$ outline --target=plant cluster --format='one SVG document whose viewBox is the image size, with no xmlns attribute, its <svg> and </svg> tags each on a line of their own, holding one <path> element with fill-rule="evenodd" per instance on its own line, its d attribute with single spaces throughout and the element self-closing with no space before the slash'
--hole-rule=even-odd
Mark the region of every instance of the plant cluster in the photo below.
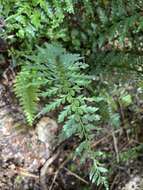
<svg viewBox="0 0 143 190">
<path fill-rule="evenodd" d="M 114 134 L 115 130 L 120 128 L 126 131 L 127 135 L 140 136 L 140 128 L 139 124 L 142 120 L 141 114 L 140 99 L 142 99 L 142 66 L 143 58 L 142 53 L 143 49 L 142 36 L 143 25 L 142 16 L 142 10 L 143 2 L 139 0 L 96 0 L 98 1 L 90 0 L 60 0 L 30 0 L 19 0 L 0 0 L 0 11 L 1 15 L 0 22 L 0 37 L 6 41 L 8 48 L 8 54 L 1 54 L 2 58 L 6 56 L 11 59 L 12 66 L 16 68 L 20 66 L 20 71 L 17 75 L 14 87 L 16 95 L 19 99 L 28 122 L 31 126 L 37 116 L 56 110 L 58 114 L 57 122 L 62 123 L 63 127 L 60 137 L 61 139 L 68 138 L 72 135 L 77 135 L 81 140 L 81 144 L 76 148 L 76 155 L 82 157 L 82 161 L 90 159 L 93 164 L 90 169 L 90 179 L 98 185 L 102 183 L 107 190 L 108 188 L 106 177 L 107 170 L 100 162 L 102 154 L 93 150 L 92 145 L 95 139 L 94 131 L 99 130 L 99 126 L 107 125 Z M 40 100 L 44 101 L 45 105 L 41 111 L 38 108 Z M 73 53 L 67 53 L 65 49 Z M 118 158 L 122 160 L 123 155 Z"/>
<path fill-rule="evenodd" d="M 98 110 L 95 103 L 94 98 L 86 95 L 86 89 L 91 82 L 92 77 L 83 73 L 82 70 L 89 66 L 83 62 L 81 62 L 83 58 L 82 58 L 77 54 L 71 54 L 66 52 L 61 46 L 57 45 L 45 44 L 45 48 L 38 47 L 38 52 L 32 56 L 27 58 L 34 64 L 27 65 L 23 67 L 21 71 L 18 75 L 16 79 L 15 85 L 15 89 L 16 93 L 19 98 L 27 119 L 27 120 L 31 126 L 36 115 L 36 104 L 40 98 L 44 98 L 46 104 L 44 108 L 37 114 L 45 114 L 57 110 L 59 113 L 58 118 L 58 122 L 63 124 L 63 128 L 60 137 L 62 140 L 70 137 L 76 134 L 83 141 L 76 150 L 76 154 L 82 156 L 82 162 L 88 159 L 92 160 L 93 165 L 90 171 L 90 177 L 93 182 L 97 182 L 97 185 L 102 184 L 108 189 L 106 178 L 103 174 L 107 173 L 107 170 L 98 162 L 96 158 L 96 153 L 92 149 L 92 143 L 94 139 L 94 135 L 92 134 L 92 130 L 97 128 L 96 126 L 100 119 L 100 117 L 97 112 Z"/>
</svg>

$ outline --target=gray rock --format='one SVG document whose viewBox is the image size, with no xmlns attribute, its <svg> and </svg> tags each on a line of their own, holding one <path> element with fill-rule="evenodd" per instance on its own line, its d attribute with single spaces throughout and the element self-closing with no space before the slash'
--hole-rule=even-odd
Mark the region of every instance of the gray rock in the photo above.
<svg viewBox="0 0 143 190">
<path fill-rule="evenodd" d="M 58 126 L 56 122 L 52 119 L 48 117 L 43 117 L 38 123 L 36 127 L 36 130 L 38 137 L 39 140 L 49 145 L 50 148 L 56 141 L 56 135 L 58 128 Z"/>
<path fill-rule="evenodd" d="M 129 182 L 125 185 L 126 186 L 121 189 L 123 190 L 143 190 L 143 178 L 142 180 L 141 176 L 137 175 L 139 176 L 135 176 L 131 178 Z"/>
</svg>

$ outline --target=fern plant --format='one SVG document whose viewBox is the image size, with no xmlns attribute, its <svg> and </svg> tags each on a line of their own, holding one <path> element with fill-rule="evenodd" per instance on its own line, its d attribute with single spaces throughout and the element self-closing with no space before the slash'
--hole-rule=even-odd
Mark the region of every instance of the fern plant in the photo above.
<svg viewBox="0 0 143 190">
<path fill-rule="evenodd" d="M 38 52 L 33 56 L 27 58 L 34 64 L 30 64 L 30 72 L 28 66 L 24 67 L 17 77 L 15 85 L 15 90 L 18 97 L 20 97 L 20 101 L 27 116 L 27 120 L 31 125 L 35 116 L 36 105 L 38 98 L 44 98 L 47 103 L 45 106 L 38 114 L 45 114 L 52 111 L 57 110 L 59 113 L 58 118 L 58 122 L 63 124 L 63 128 L 60 137 L 61 141 L 62 140 L 69 137 L 74 134 L 78 136 L 83 141 L 76 150 L 77 155 L 84 154 L 84 162 L 87 159 L 91 159 L 93 164 L 91 168 L 90 177 L 92 181 L 97 183 L 97 185 L 102 184 L 108 189 L 106 179 L 104 175 L 107 171 L 97 160 L 96 155 L 91 145 L 94 138 L 92 130 L 96 128 L 96 124 L 100 121 L 100 117 L 97 112 L 98 110 L 92 97 L 88 97 L 86 89 L 91 82 L 91 76 L 86 75 L 83 71 L 88 66 L 82 61 L 83 59 L 80 55 L 67 53 L 64 48 L 59 45 L 45 44 L 45 48 L 38 47 Z M 21 85 L 25 83 L 25 86 Z M 38 78 L 38 73 L 40 73 Z"/>
<path fill-rule="evenodd" d="M 40 78 L 37 78 L 37 73 L 35 70 L 31 70 L 27 67 L 24 67 L 21 72 L 17 75 L 14 87 L 15 87 L 15 91 L 16 95 L 19 99 L 21 105 L 23 109 L 27 120 L 30 125 L 32 125 L 33 121 L 34 121 L 34 117 L 36 113 L 37 106 L 38 100 L 38 96 L 40 84 Z"/>
</svg>

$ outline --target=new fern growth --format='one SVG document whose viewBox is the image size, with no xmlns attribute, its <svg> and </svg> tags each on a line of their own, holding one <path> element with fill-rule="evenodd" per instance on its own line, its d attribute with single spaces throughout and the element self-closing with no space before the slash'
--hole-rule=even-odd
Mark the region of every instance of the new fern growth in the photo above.
<svg viewBox="0 0 143 190">
<path fill-rule="evenodd" d="M 38 100 L 39 84 L 36 73 L 34 70 L 32 72 L 29 68 L 25 67 L 27 68 L 23 68 L 21 72 L 20 72 L 16 78 L 15 85 L 15 92 L 17 97 L 19 98 L 20 102 L 21 105 L 23 109 L 27 120 L 30 125 L 32 125 L 34 120 L 34 117 L 36 113 Z"/>
<path fill-rule="evenodd" d="M 26 74 L 24 79 L 24 71 L 19 74 L 16 81 L 16 87 L 15 89 L 17 94 L 20 98 L 20 100 L 26 114 L 28 122 L 31 124 L 33 120 L 35 112 L 35 106 L 38 98 L 42 97 L 48 102 L 39 114 L 45 114 L 52 111 L 57 110 L 59 113 L 58 118 L 58 122 L 63 124 L 63 129 L 60 136 L 62 140 L 69 137 L 74 134 L 80 137 L 83 141 L 76 150 L 76 155 L 84 155 L 84 162 L 87 159 L 91 159 L 93 164 L 91 168 L 90 179 L 98 184 L 102 184 L 108 189 L 106 178 L 102 175 L 108 171 L 97 161 L 95 152 L 92 148 L 92 143 L 94 139 L 92 132 L 96 125 L 99 121 L 100 117 L 97 113 L 98 109 L 95 105 L 94 99 L 87 96 L 86 88 L 91 82 L 91 77 L 83 73 L 83 69 L 87 68 L 87 64 L 83 63 L 83 59 L 80 55 L 67 53 L 64 48 L 58 45 L 45 44 L 45 48 L 38 47 L 38 51 L 36 55 L 29 58 L 35 64 L 31 65 L 31 70 L 35 70 L 34 75 L 29 73 L 29 69 Z M 37 77 L 35 77 L 35 73 L 40 73 L 40 79 Z M 21 87 L 23 79 L 24 80 L 23 84 L 27 83 L 25 86 Z M 42 86 L 37 85 L 40 81 Z M 41 93 L 37 93 L 40 88 L 40 92 Z"/>
</svg>

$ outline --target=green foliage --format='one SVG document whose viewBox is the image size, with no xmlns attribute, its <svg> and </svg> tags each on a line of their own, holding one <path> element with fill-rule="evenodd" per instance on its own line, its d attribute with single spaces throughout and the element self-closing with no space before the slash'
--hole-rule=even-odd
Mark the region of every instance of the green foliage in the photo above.
<svg viewBox="0 0 143 190">
<path fill-rule="evenodd" d="M 125 151 L 121 153 L 120 153 L 119 157 L 120 155 L 120 159 L 122 162 L 126 162 L 132 160 L 130 159 L 135 160 L 138 156 L 139 158 L 139 154 L 140 156 L 142 151 L 143 145 L 142 143 L 141 145 L 135 146 L 137 147 L 130 148 L 130 149 Z"/>
<path fill-rule="evenodd" d="M 101 175 L 101 174 L 105 175 L 103 174 L 107 173 L 107 169 L 106 168 L 101 166 L 97 161 L 97 160 L 94 159 L 94 161 L 93 165 L 91 169 L 90 176 L 90 180 L 94 183 L 95 181 L 97 185 L 103 184 L 104 186 L 107 190 L 109 189 L 107 181 L 107 179 Z"/>
<path fill-rule="evenodd" d="M 44 0 L 34 0 L 30 1 L 26 0 L 18 1 L 20 0 L 13 0 L 9 2 L 8 0 L 0 0 L 0 12 L 1 18 L 4 22 L 4 26 L 0 28 L 0 36 L 6 40 L 10 47 L 9 53 L 13 58 L 13 62 L 16 62 L 16 65 L 24 63 L 25 59 L 24 56 L 27 55 L 32 54 L 33 49 L 35 49 L 37 44 L 42 44 L 43 40 L 49 40 L 65 39 L 65 34 L 66 28 L 61 26 L 64 21 L 66 14 L 71 14 L 74 12 L 73 5 L 71 0 L 65 0 L 60 2 L 57 0 L 48 1 Z"/>
<path fill-rule="evenodd" d="M 19 99 L 21 105 L 24 111 L 26 117 L 29 124 L 32 125 L 33 121 L 34 121 L 34 117 L 36 112 L 38 99 L 39 87 L 39 79 L 37 79 L 37 75 L 36 71 L 24 68 L 22 70 L 17 77 L 15 83 L 15 89 L 16 95 Z"/>
<path fill-rule="evenodd" d="M 20 1 L 16 0 L 0 0 L 0 15 L 1 13 L 0 24 L 3 20 L 3 26 L 0 25 L 0 36 L 5 39 L 8 44 L 8 54 L 13 66 L 22 65 L 21 70 L 16 77 L 15 88 L 16 94 L 19 99 L 25 113 L 28 122 L 31 126 L 35 118 L 42 114 L 56 110 L 58 114 L 58 122 L 64 125 L 61 135 L 62 139 L 75 135 L 83 140 L 76 151 L 77 155 L 82 157 L 81 162 L 83 163 L 88 159 L 92 160 L 92 164 L 90 172 L 90 179 L 98 184 L 103 184 L 108 189 L 105 177 L 106 171 L 103 166 L 99 163 L 100 157 L 92 149 L 91 145 L 94 140 L 93 130 L 96 130 L 98 125 L 106 124 L 110 126 L 111 130 L 115 130 L 121 126 L 125 127 L 137 124 L 139 120 L 137 116 L 141 114 L 142 109 L 138 108 L 137 95 L 137 83 L 139 83 L 141 92 L 142 84 L 142 75 L 143 71 L 142 67 L 143 59 L 142 53 L 143 49 L 142 36 L 143 25 L 142 16 L 142 10 L 143 2 L 139 0 L 96 0 L 77 0 L 49 0 L 31 0 L 33 1 L 24 0 Z M 41 98 L 46 104 L 42 110 L 37 110 L 38 102 Z M 74 54 L 67 53 L 65 49 L 54 43 L 60 42 L 64 47 L 72 52 L 78 53 Z M 130 110 L 135 115 L 131 119 L 127 117 Z M 53 44 L 47 44 L 43 47 L 45 41 Z M 84 56 L 87 64 L 84 63 Z"/>
<path fill-rule="evenodd" d="M 86 140 L 85 139 L 76 149 L 76 156 L 82 157 L 81 158 L 81 162 L 82 164 L 86 162 L 87 158 L 88 159 L 92 160 L 92 164 L 89 173 L 89 177 L 93 184 L 94 183 L 96 182 L 97 186 L 99 185 L 103 185 L 105 188 L 107 190 L 109 189 L 109 183 L 108 185 L 107 175 L 108 171 L 103 164 L 101 164 L 98 160 L 105 156 L 105 154 L 104 153 L 100 151 L 96 151 L 96 152 L 91 149 L 91 146 L 90 141 Z"/>
<path fill-rule="evenodd" d="M 90 0 L 86 1 L 66 0 L 62 1 L 54 0 L 48 1 L 44 0 L 30 1 L 25 0 L 21 1 L 15 0 L 10 1 L 6 0 L 0 0 L 0 13 L 4 20 L 5 25 L 2 29 L 1 35 L 5 38 L 10 45 L 11 49 L 8 51 L 14 58 L 17 64 L 21 63 L 25 54 L 31 54 L 36 44 L 41 45 L 45 41 L 55 41 L 59 40 L 61 42 L 72 51 L 74 50 L 78 51 L 82 55 L 86 56 L 87 61 L 91 66 L 91 68 L 95 70 L 98 66 L 101 66 L 102 59 L 106 61 L 106 65 L 109 69 L 108 65 L 112 62 L 112 67 L 118 63 L 118 67 L 124 63 L 128 68 L 128 64 L 134 66 L 133 61 L 130 62 L 133 53 L 136 55 L 141 53 L 143 49 L 142 39 L 142 35 L 141 35 L 143 27 L 142 16 L 142 2 L 138 0 L 130 2 L 131 1 L 119 0 L 118 3 L 114 0 L 100 0 L 96 1 Z M 100 60 L 98 64 L 97 57 L 100 56 Z M 136 56 L 134 58 L 138 63 L 138 57 Z M 109 62 L 104 58 L 109 56 Z M 130 60 L 126 60 L 127 56 Z M 13 49 L 15 46 L 17 50 Z M 19 46 L 16 46 L 18 42 Z"/>
<path fill-rule="evenodd" d="M 30 40 L 31 44 L 32 43 L 31 39 L 35 40 L 34 39 L 38 38 L 44 34 L 44 37 L 48 37 L 52 38 L 55 33 L 60 36 L 61 33 L 62 35 L 62 29 L 61 31 L 59 25 L 62 23 L 66 13 L 73 13 L 73 6 L 70 0 L 66 0 L 62 2 L 59 3 L 59 1 L 55 0 L 48 2 L 45 0 L 30 1 L 24 0 L 22 2 L 17 0 L 12 0 L 9 4 L 9 1 L 4 1 L 2 0 L 0 1 L 1 5 L 1 12 L 4 18 L 5 16 L 6 18 L 6 30 L 5 30 L 8 36 L 6 37 L 11 37 L 8 35 L 13 35 L 12 41 L 13 40 L 17 38 L 25 40 Z M 59 34 L 56 31 L 56 29 L 59 29 Z"/>
<path fill-rule="evenodd" d="M 77 54 L 72 54 L 68 53 L 59 45 L 45 44 L 45 47 L 43 48 L 38 47 L 38 51 L 34 56 L 28 57 L 33 63 L 30 70 L 28 65 L 24 66 L 22 70 L 18 75 L 16 79 L 15 88 L 16 93 L 19 98 L 27 117 L 27 121 L 32 124 L 34 117 L 37 100 L 41 97 L 44 98 L 47 103 L 43 109 L 37 114 L 44 114 L 53 111 L 57 110 L 59 113 L 58 118 L 58 122 L 63 124 L 63 129 L 60 138 L 61 139 L 69 138 L 71 135 L 76 134 L 80 138 L 85 140 L 76 151 L 79 155 L 78 149 L 83 149 L 86 153 L 86 158 L 93 160 L 93 168 L 92 166 L 90 177 L 93 182 L 97 182 L 97 185 L 102 184 L 106 186 L 106 190 L 107 188 L 106 178 L 101 175 L 107 172 L 100 164 L 96 159 L 96 156 L 94 152 L 91 147 L 91 142 L 95 139 L 92 133 L 92 129 L 96 128 L 96 124 L 100 121 L 100 117 L 97 113 L 98 109 L 92 99 L 86 95 L 86 89 L 91 82 L 91 77 L 84 74 L 82 70 L 84 70 L 87 66 L 84 62 L 80 62 L 84 59 Z M 39 72 L 41 77 L 37 77 Z M 40 93 L 37 93 L 40 88 Z"/>
</svg>

